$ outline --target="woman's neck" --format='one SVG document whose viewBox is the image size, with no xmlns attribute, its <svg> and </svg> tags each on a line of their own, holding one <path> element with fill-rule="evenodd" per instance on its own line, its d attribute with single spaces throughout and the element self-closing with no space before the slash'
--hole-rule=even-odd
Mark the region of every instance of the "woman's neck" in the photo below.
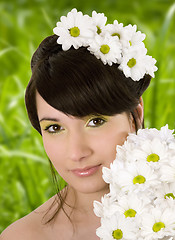
<svg viewBox="0 0 175 240">
<path fill-rule="evenodd" d="M 74 189 L 69 186 L 68 185 L 68 189 L 66 198 L 66 202 L 69 207 L 68 207 L 70 212 L 73 213 L 74 211 L 74 216 L 77 212 L 78 216 L 80 214 L 84 215 L 85 214 L 87 218 L 89 214 L 92 218 L 93 214 L 95 216 L 94 212 L 93 211 L 93 203 L 96 199 L 96 201 L 101 201 L 101 197 L 105 194 L 109 193 L 109 189 L 108 186 L 101 191 L 97 192 L 89 193 L 84 193 L 75 191 Z"/>
</svg>

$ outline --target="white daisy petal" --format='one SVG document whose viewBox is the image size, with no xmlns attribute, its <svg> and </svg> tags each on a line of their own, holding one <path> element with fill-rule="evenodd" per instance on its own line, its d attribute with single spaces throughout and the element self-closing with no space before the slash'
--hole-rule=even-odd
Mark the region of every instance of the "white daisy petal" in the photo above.
<svg viewBox="0 0 175 240">
<path fill-rule="evenodd" d="M 106 24 L 107 20 L 107 17 L 103 14 L 105 13 L 98 13 L 95 11 L 93 11 L 92 14 L 92 20 L 97 29 L 97 34 L 102 34 L 103 32 L 103 30 Z"/>
<path fill-rule="evenodd" d="M 143 78 L 146 73 L 146 69 L 145 67 L 147 63 L 146 53 L 147 51 L 143 44 L 142 44 L 138 46 L 128 48 L 130 49 L 124 51 L 123 56 L 121 60 L 121 65 L 120 63 L 119 69 L 123 71 L 126 77 L 131 77 L 134 81 L 138 81 L 142 78 Z"/>
<path fill-rule="evenodd" d="M 172 183 L 175 182 L 175 164 L 175 159 L 173 159 L 174 161 L 172 161 L 167 165 L 166 165 L 162 168 L 160 169 L 161 173 L 161 180 L 163 181 Z"/>
<path fill-rule="evenodd" d="M 142 225 L 141 229 L 142 229 L 141 233 L 144 238 L 145 236 L 145 239 L 162 239 L 163 237 L 170 236 L 174 236 L 175 234 L 175 226 L 174 215 L 173 217 L 172 212 L 170 209 L 166 209 L 160 208 L 156 207 L 158 208 L 154 208 L 151 210 L 149 210 L 149 213 L 145 214 L 142 220 Z"/>
<path fill-rule="evenodd" d="M 108 218 L 112 216 L 115 212 L 117 212 L 118 209 L 117 204 L 114 198 L 112 198 L 109 194 L 105 194 L 101 199 L 101 202 L 95 201 L 94 202 L 94 212 L 96 216 L 103 218 Z"/>
<path fill-rule="evenodd" d="M 58 37 L 57 43 L 62 45 L 62 49 L 65 51 L 69 50 L 73 46 L 76 50 L 80 47 L 87 47 L 87 49 L 105 64 L 111 65 L 113 64 L 119 64 L 119 68 L 124 74 L 127 78 L 130 77 L 133 81 L 138 81 L 148 74 L 152 77 L 155 77 L 154 72 L 157 71 L 157 67 L 155 66 L 156 60 L 150 56 L 146 55 L 147 51 L 143 42 L 146 35 L 137 30 L 137 26 L 135 25 L 133 26 L 130 24 L 124 27 L 122 23 L 118 23 L 118 21 L 114 20 L 113 24 L 106 24 L 108 18 L 102 13 L 98 13 L 95 11 L 92 12 L 92 17 L 83 14 L 74 7 L 66 16 L 62 16 L 53 31 Z"/>
<path fill-rule="evenodd" d="M 108 200 L 104 198 L 96 207 L 96 212 L 101 218 L 101 226 L 97 231 L 97 235 L 103 239 L 109 240 L 118 239 L 129 239 L 133 235 L 132 239 L 145 240 L 158 240 L 156 239 L 168 240 L 175 236 L 175 152 L 175 141 L 173 133 L 173 130 L 169 130 L 167 125 L 158 130 L 156 129 L 140 129 L 137 134 L 133 133 L 130 133 L 123 145 L 115 147 L 117 148 L 116 159 L 110 164 L 110 168 L 102 168 L 104 180 L 109 184 L 110 191 L 108 195 Z M 121 217 L 121 214 L 125 219 L 130 219 L 134 224 L 133 229 L 137 229 L 134 236 L 129 230 L 124 234 L 125 229 L 123 226 L 124 221 Z M 123 235 L 116 235 L 121 233 L 119 229 L 122 231 Z"/>
<path fill-rule="evenodd" d="M 122 23 L 119 24 L 117 20 L 115 20 L 113 24 L 107 24 L 105 28 L 104 27 L 104 32 L 109 34 L 114 37 L 115 37 L 119 38 L 117 39 L 120 40 L 121 44 L 125 41 L 126 35 L 126 31 L 125 31 Z"/>
<path fill-rule="evenodd" d="M 124 47 L 128 47 L 133 46 L 140 45 L 140 44 L 145 38 L 147 36 L 139 31 L 135 31 L 137 30 L 137 26 L 135 25 L 132 26 L 130 23 L 128 26 L 124 27 L 126 34 L 127 38 L 126 36 L 126 39 Z"/>
<path fill-rule="evenodd" d="M 57 27 L 53 28 L 53 32 L 60 37 L 59 42 L 59 44 L 62 44 L 62 47 L 64 51 L 69 49 L 72 46 L 76 49 L 82 46 L 87 46 L 89 39 L 87 42 L 86 38 L 93 38 L 94 35 L 96 30 L 95 26 L 94 26 L 91 18 L 87 15 L 83 15 L 82 12 L 76 12 L 78 11 L 74 8 L 72 11 L 67 14 L 67 17 L 61 17 L 60 19 L 61 21 L 57 23 Z"/>
<path fill-rule="evenodd" d="M 104 37 L 97 35 L 94 40 L 95 41 L 91 42 L 89 47 L 88 48 L 89 51 L 93 54 L 99 59 L 101 59 L 104 64 L 107 64 L 111 65 L 120 61 L 121 55 L 121 45 L 117 38 L 112 38 L 111 36 L 107 35 Z"/>
<path fill-rule="evenodd" d="M 138 230 L 135 225 L 133 221 L 130 221 L 132 220 L 124 217 L 124 216 L 117 213 L 116 213 L 110 218 L 106 219 L 102 219 L 102 225 L 98 228 L 96 233 L 99 238 L 100 236 L 100 239 L 110 240 L 117 239 L 127 240 L 133 239 L 137 239 L 137 232 Z"/>
</svg>

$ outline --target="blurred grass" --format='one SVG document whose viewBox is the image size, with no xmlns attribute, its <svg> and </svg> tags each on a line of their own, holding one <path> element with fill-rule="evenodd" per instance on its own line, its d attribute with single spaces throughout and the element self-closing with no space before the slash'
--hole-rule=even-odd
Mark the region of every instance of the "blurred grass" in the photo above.
<svg viewBox="0 0 175 240">
<path fill-rule="evenodd" d="M 147 37 L 145 43 L 148 49 L 148 53 L 156 58 L 159 69 L 148 90 L 144 93 L 145 119 L 146 127 L 154 127 L 159 128 L 167 123 L 171 129 L 175 129 L 175 72 L 174 68 L 175 64 L 175 2 L 168 0 L 151 0 L 143 1 L 119 0 L 83 1 L 79 0 L 75 1 L 62 0 L 58 1 L 54 0 L 46 1 L 48 0 L 9 0 L 7 2 L 0 0 L 0 232 L 12 222 L 25 215 L 44 202 L 54 194 L 54 188 L 52 183 L 48 161 L 42 145 L 41 137 L 32 128 L 27 117 L 24 102 L 24 91 L 30 77 L 30 60 L 33 53 L 43 38 L 52 34 L 52 30 L 61 15 L 64 15 L 74 7 L 88 14 L 94 9 L 98 12 L 104 12 L 110 23 L 115 19 L 125 24 L 137 24 L 139 30 L 146 33 Z"/>
</svg>

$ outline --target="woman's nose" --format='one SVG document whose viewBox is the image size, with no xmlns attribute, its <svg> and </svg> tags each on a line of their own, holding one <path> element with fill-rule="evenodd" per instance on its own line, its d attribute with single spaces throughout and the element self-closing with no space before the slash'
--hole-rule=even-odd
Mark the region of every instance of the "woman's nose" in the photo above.
<svg viewBox="0 0 175 240">
<path fill-rule="evenodd" d="M 92 154 L 92 150 L 90 146 L 90 141 L 89 143 L 87 136 L 86 138 L 85 134 L 79 132 L 75 132 L 77 133 L 71 134 L 68 137 L 68 138 L 67 150 L 68 158 L 74 161 L 80 161 L 88 157 Z"/>
</svg>

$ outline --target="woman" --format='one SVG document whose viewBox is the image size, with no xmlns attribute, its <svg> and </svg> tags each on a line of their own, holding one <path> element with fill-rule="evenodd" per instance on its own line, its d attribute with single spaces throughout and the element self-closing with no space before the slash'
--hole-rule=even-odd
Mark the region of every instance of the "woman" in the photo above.
<svg viewBox="0 0 175 240">
<path fill-rule="evenodd" d="M 93 11 L 91 18 L 74 9 L 66 17 L 62 17 L 54 31 L 55 35 L 47 37 L 40 45 L 34 54 L 31 61 L 32 77 L 27 87 L 25 99 L 29 118 L 33 126 L 42 136 L 44 147 L 50 162 L 55 168 L 58 173 L 67 183 L 66 187 L 33 212 L 13 224 L 4 231 L 1 236 L 2 240 L 19 239 L 40 239 L 44 240 L 51 239 L 97 239 L 96 230 L 100 225 L 100 220 L 93 214 L 93 200 L 99 201 L 104 194 L 109 192 L 109 188 L 102 178 L 102 167 L 109 167 L 111 162 L 115 159 L 117 145 L 123 144 L 129 132 L 135 132 L 143 126 L 143 110 L 142 95 L 148 86 L 156 68 L 154 59 L 146 55 L 146 49 L 142 41 L 146 35 L 136 31 L 136 26 L 130 26 L 124 27 L 116 21 L 112 24 L 106 25 L 106 17 Z"/>
</svg>

